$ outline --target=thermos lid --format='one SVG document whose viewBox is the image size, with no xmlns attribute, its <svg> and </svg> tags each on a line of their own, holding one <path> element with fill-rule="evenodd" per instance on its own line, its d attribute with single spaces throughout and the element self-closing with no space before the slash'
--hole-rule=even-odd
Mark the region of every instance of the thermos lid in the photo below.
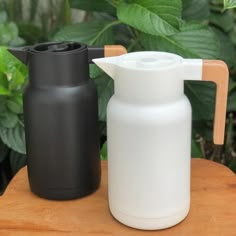
<svg viewBox="0 0 236 236">
<path fill-rule="evenodd" d="M 140 52 L 130 53 L 119 57 L 117 61 L 121 67 L 130 68 L 128 69 L 145 70 L 160 70 L 171 67 L 174 67 L 180 63 L 181 63 L 182 58 L 179 56 L 174 54 L 162 52 L 154 52 L 150 51 L 148 52 Z"/>
<path fill-rule="evenodd" d="M 86 45 L 76 42 L 50 42 L 48 43 L 44 43 L 36 45 L 31 47 L 30 50 L 31 51 L 35 53 L 56 53 L 71 52 L 76 50 L 77 51 L 84 50 L 82 49 L 86 48 Z"/>
<path fill-rule="evenodd" d="M 156 80 L 156 78 L 167 80 L 168 78 L 172 79 L 181 78 L 182 76 L 183 64 L 185 59 L 175 54 L 164 52 L 146 51 L 141 52 L 135 52 L 122 55 L 117 57 L 103 58 L 93 60 L 95 64 L 96 64 L 115 80 L 118 78 L 134 78 L 151 79 Z"/>
</svg>

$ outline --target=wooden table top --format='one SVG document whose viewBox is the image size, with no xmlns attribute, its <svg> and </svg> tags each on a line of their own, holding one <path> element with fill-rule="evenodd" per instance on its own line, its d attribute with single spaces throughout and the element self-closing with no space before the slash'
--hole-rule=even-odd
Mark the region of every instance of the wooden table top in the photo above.
<svg viewBox="0 0 236 236">
<path fill-rule="evenodd" d="M 27 168 L 21 169 L 13 179 L 6 190 L 4 194 L 0 199 L 0 236 L 17 235 L 98 235 L 137 236 L 141 235 L 176 236 L 236 236 L 236 175 L 227 168 L 222 165 L 203 159 L 192 159 L 191 200 L 191 207 L 190 212 L 186 219 L 181 223 L 171 228 L 159 231 L 148 231 L 136 230 L 123 225 L 114 219 L 111 215 L 108 208 L 107 193 L 107 163 L 102 161 L 102 181 L 99 190 L 90 196 L 75 200 L 65 201 L 52 201 L 43 199 L 36 196 L 30 192 L 27 177 Z"/>
</svg>

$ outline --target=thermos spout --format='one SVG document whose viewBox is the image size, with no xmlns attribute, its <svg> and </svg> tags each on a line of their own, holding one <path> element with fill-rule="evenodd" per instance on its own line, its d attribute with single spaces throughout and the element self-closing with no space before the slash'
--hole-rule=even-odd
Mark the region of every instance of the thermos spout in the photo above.
<svg viewBox="0 0 236 236">
<path fill-rule="evenodd" d="M 28 52 L 30 48 L 28 45 L 28 47 L 26 46 L 27 47 L 13 48 L 8 48 L 8 51 L 23 63 L 26 64 L 27 64 L 27 58 Z"/>
</svg>

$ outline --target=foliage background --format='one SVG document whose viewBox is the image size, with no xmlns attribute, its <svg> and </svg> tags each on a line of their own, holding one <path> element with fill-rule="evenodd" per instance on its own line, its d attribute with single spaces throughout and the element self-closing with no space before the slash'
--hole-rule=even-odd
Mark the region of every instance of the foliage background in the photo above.
<svg viewBox="0 0 236 236">
<path fill-rule="evenodd" d="M 24 87 L 27 82 L 27 67 L 8 53 L 6 46 L 23 46 L 51 40 L 56 41 L 79 41 L 89 45 L 122 44 L 130 51 L 153 50 L 172 52 L 187 58 L 220 59 L 226 62 L 230 70 L 230 78 L 228 98 L 225 145 L 221 146 L 212 145 L 212 134 L 215 99 L 215 85 L 207 82 L 185 82 L 185 92 L 191 102 L 193 109 L 192 156 L 197 157 L 202 157 L 223 163 L 236 172 L 235 135 L 236 87 L 235 71 L 236 67 L 236 58 L 235 48 L 236 42 L 235 11 L 236 1 L 232 0 L 176 0 L 169 1 L 163 0 L 102 0 L 98 1 L 88 0 L 34 0 L 30 1 L 22 0 L 0 0 L 0 52 L 0 191 L 4 189 L 10 178 L 26 163 L 22 95 Z M 113 92 L 113 81 L 94 65 L 90 66 L 90 76 L 96 83 L 99 95 L 99 114 L 101 150 L 101 158 L 106 160 L 106 105 Z M 82 22 L 78 23 L 82 18 Z"/>
</svg>

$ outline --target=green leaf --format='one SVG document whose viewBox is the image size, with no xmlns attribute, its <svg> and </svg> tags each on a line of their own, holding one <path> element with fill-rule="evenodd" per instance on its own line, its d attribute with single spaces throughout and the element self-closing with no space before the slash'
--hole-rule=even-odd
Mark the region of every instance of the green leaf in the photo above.
<svg viewBox="0 0 236 236">
<path fill-rule="evenodd" d="M 7 96 L 11 94 L 11 93 L 8 89 L 1 85 L 0 86 L 0 95 Z"/>
<path fill-rule="evenodd" d="M 18 29 L 15 23 L 11 22 L 9 23 L 8 23 L 4 25 L 0 25 L 0 41 L 1 45 L 8 45 L 9 42 L 14 39 L 18 36 Z"/>
<path fill-rule="evenodd" d="M 143 7 L 149 11 L 155 14 L 168 23 L 178 29 L 181 18 L 182 5 L 182 1 L 180 0 L 174 0 L 170 1 L 162 0 L 131 0 L 128 2 L 135 4 L 137 4 Z"/>
<path fill-rule="evenodd" d="M 2 24 L 6 23 L 7 19 L 7 13 L 4 11 L 0 11 L 0 24 Z"/>
<path fill-rule="evenodd" d="M 219 45 L 220 47 L 219 41 L 214 32 L 205 26 L 198 23 L 187 23 L 180 27 L 180 32 L 174 35 L 167 37 L 159 36 L 154 36 L 146 34 L 140 34 L 140 40 L 146 50 L 157 50 L 170 52 L 178 54 L 186 58 L 194 58 L 213 59 L 218 58 L 219 54 Z"/>
<path fill-rule="evenodd" d="M 188 20 L 199 20 L 201 21 L 205 19 L 209 16 L 210 11 L 209 6 L 209 1 L 207 0 L 182 0 L 183 4 L 183 14 L 182 12 L 183 19 Z"/>
<path fill-rule="evenodd" d="M 104 0 L 96 0 L 98 1 L 90 0 L 70 0 L 70 5 L 72 8 L 76 8 L 81 9 L 87 11 L 97 11 L 111 13 L 115 13 L 115 8 L 108 4 L 108 1 Z"/>
<path fill-rule="evenodd" d="M 3 142 L 4 143 L 10 148 L 17 152 L 24 154 L 26 153 L 25 140 L 25 134 L 23 126 L 18 122 L 16 126 L 13 128 L 7 128 L 0 126 L 0 136 Z"/>
<path fill-rule="evenodd" d="M 11 128 L 15 127 L 18 121 L 18 116 L 15 114 L 8 112 L 4 112 L 6 113 L 1 113 L 0 116 L 0 123 L 3 127 L 7 128 Z"/>
<path fill-rule="evenodd" d="M 236 111 L 236 92 L 235 90 L 233 91 L 228 94 L 227 105 L 227 110 L 228 112 L 232 111 Z"/>
<path fill-rule="evenodd" d="M 19 36 L 23 38 L 27 43 L 28 45 L 37 43 L 38 42 L 42 39 L 43 35 L 42 34 L 42 29 L 38 26 L 31 24 L 33 23 L 28 23 L 20 22 L 18 23 L 19 35 Z"/>
<path fill-rule="evenodd" d="M 215 84 L 210 82 L 190 81 L 185 81 L 185 90 L 184 90 L 186 95 L 189 99 L 191 103 L 193 110 L 193 120 L 213 120 L 214 115 L 215 103 L 215 94 L 216 90 L 215 88 Z"/>
<path fill-rule="evenodd" d="M 191 157 L 198 157 L 198 158 L 203 156 L 201 149 L 200 143 L 198 142 L 194 139 L 192 139 L 191 144 Z"/>
<path fill-rule="evenodd" d="M 16 114 L 21 114 L 23 113 L 23 109 L 22 104 L 19 104 L 18 102 L 11 100 L 7 100 L 6 104 L 8 109 L 12 112 Z"/>
<path fill-rule="evenodd" d="M 104 74 L 101 76 L 94 79 L 96 80 L 94 80 L 97 86 L 98 94 L 99 115 L 99 120 L 101 121 L 105 121 L 106 119 L 106 110 L 108 102 L 111 96 L 113 95 L 114 91 L 114 84 L 112 79 L 105 74 Z"/>
<path fill-rule="evenodd" d="M 23 38 L 19 37 L 15 37 L 15 38 L 9 41 L 8 44 L 10 46 L 16 47 L 21 46 L 23 46 L 25 44 L 25 40 Z"/>
<path fill-rule="evenodd" d="M 236 6 L 236 0 L 224 0 L 224 9 L 228 9 L 235 8 Z"/>
<path fill-rule="evenodd" d="M 0 72 L 0 95 L 6 96 L 7 94 L 7 96 L 11 94 L 11 91 L 9 91 L 8 86 L 8 81 L 6 75 Z"/>
<path fill-rule="evenodd" d="M 217 26 L 222 30 L 225 32 L 228 32 L 233 29 L 234 25 L 234 20 L 233 16 L 228 13 L 230 12 L 225 12 L 224 14 L 216 13 L 212 12 L 209 17 L 210 22 L 216 26 Z"/>
<path fill-rule="evenodd" d="M 19 82 L 21 85 L 24 81 L 21 80 L 25 80 L 27 73 L 27 67 L 17 59 L 10 53 L 8 51 L 6 47 L 0 47 L 0 72 L 6 75 L 8 80 L 9 81 L 16 80 L 14 79 L 18 80 L 18 78 L 14 76 L 20 76 Z"/>
<path fill-rule="evenodd" d="M 100 159 L 103 160 L 107 160 L 107 142 L 105 142 L 102 147 L 101 151 L 100 152 Z"/>
<path fill-rule="evenodd" d="M 227 34 L 226 34 L 222 31 L 216 28 L 212 28 L 218 39 L 220 43 L 219 46 L 219 54 L 218 59 L 220 59 L 226 62 L 229 67 L 235 66 L 236 56 L 233 43 L 232 42 L 228 36 Z"/>
<path fill-rule="evenodd" d="M 193 120 L 192 123 L 192 133 L 194 134 L 193 137 L 197 136 L 196 135 L 196 134 L 202 136 L 200 137 L 204 137 L 204 140 L 206 140 L 210 142 L 212 142 L 213 138 L 213 123 L 211 119 L 211 121 L 205 120 Z"/>
<path fill-rule="evenodd" d="M 5 93 L 5 95 L 9 95 L 14 92 L 17 91 L 22 92 L 26 81 L 27 75 L 27 67 L 12 55 L 8 52 L 6 48 L 2 47 L 0 47 L 0 81 L 2 73 L 6 78 L 8 82 L 8 86 L 6 87 L 7 86 L 3 87 L 6 89 L 1 89 L 2 93 Z"/>
<path fill-rule="evenodd" d="M 92 79 L 102 75 L 104 73 L 99 67 L 94 64 L 91 64 L 89 65 L 90 69 L 90 78 L 92 78 Z"/>
<path fill-rule="evenodd" d="M 173 17 L 166 13 L 165 17 L 163 18 L 164 11 L 168 12 L 169 10 L 174 9 L 177 13 L 181 12 L 181 2 L 179 5 L 179 1 L 171 1 L 171 5 L 169 1 L 144 0 L 142 2 L 141 0 L 131 4 L 122 3 L 118 5 L 117 10 L 117 16 L 120 21 L 141 31 L 153 35 L 163 35 L 165 36 L 172 35 L 178 32 L 178 31 L 173 25 Z M 159 12 L 160 10 L 162 13 L 161 15 Z M 156 9 L 159 11 L 156 13 Z M 174 25 L 176 25 L 175 21 Z"/>
<path fill-rule="evenodd" d="M 58 41 L 76 41 L 88 44 L 89 45 L 102 45 L 106 43 L 109 44 L 114 44 L 114 38 L 113 34 L 112 29 L 113 26 L 119 23 L 120 22 L 115 21 L 111 22 L 105 21 L 97 21 L 93 20 L 91 21 L 67 26 L 63 28 L 58 32 L 54 35 L 53 40 Z"/>
</svg>

